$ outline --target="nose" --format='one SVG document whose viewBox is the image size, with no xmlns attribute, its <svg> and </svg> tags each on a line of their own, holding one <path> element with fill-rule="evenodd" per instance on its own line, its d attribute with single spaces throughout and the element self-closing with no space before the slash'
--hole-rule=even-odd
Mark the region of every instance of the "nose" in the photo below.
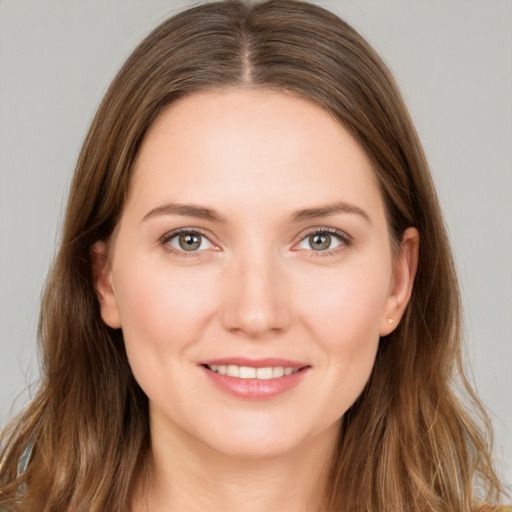
<svg viewBox="0 0 512 512">
<path fill-rule="evenodd" d="M 261 248 L 249 254 L 245 253 L 234 258 L 231 265 L 226 270 L 225 283 L 226 287 L 221 317 L 224 328 L 232 332 L 251 338 L 264 338 L 284 331 L 289 327 L 292 318 L 290 301 L 287 297 L 287 287 L 283 269 L 276 257 Z"/>
</svg>

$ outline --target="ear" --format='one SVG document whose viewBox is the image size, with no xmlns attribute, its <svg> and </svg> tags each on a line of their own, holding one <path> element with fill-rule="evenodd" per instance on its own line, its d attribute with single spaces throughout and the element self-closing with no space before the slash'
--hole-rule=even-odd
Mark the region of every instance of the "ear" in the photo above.
<svg viewBox="0 0 512 512">
<path fill-rule="evenodd" d="M 116 329 L 121 327 L 119 310 L 112 281 L 112 276 L 106 243 L 102 241 L 97 241 L 90 247 L 90 256 L 93 284 L 97 294 L 102 318 L 105 323 L 110 327 Z"/>
<path fill-rule="evenodd" d="M 399 253 L 394 265 L 394 273 L 391 291 L 386 303 L 381 325 L 380 335 L 385 336 L 391 333 L 396 327 L 400 321 L 411 296 L 418 264 L 419 252 L 419 234 L 416 228 L 411 227 L 404 232 L 400 246 Z"/>
</svg>

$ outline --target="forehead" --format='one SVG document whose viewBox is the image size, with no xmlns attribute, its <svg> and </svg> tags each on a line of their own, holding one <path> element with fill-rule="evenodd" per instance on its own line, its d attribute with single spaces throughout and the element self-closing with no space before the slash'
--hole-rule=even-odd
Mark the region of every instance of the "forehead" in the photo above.
<svg viewBox="0 0 512 512">
<path fill-rule="evenodd" d="M 146 134 L 135 162 L 130 195 L 146 202 L 209 200 L 229 206 L 236 197 L 243 198 L 243 204 L 258 207 L 284 201 L 298 207 L 323 201 L 354 200 L 370 203 L 381 202 L 375 176 L 367 157 L 346 128 L 339 123 L 325 110 L 310 101 L 282 92 L 248 89 L 228 89 L 195 93 L 179 100 L 167 107 L 157 118 Z"/>
</svg>

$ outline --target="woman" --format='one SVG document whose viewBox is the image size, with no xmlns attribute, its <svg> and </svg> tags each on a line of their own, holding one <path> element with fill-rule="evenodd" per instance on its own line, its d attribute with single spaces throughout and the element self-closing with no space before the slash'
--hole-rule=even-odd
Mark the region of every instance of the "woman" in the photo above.
<svg viewBox="0 0 512 512">
<path fill-rule="evenodd" d="M 485 433 L 478 428 L 451 388 L 456 378 L 462 382 L 475 410 L 487 420 L 460 367 L 460 306 L 455 273 L 433 185 L 416 134 L 389 72 L 365 41 L 345 23 L 319 7 L 286 0 L 247 5 L 239 2 L 211 3 L 179 14 L 161 25 L 135 50 L 108 90 L 84 144 L 71 189 L 61 247 L 47 285 L 41 313 L 40 332 L 45 377 L 33 402 L 5 435 L 2 456 L 0 505 L 23 510 L 218 510 L 371 511 L 394 510 L 456 511 L 485 510 L 499 500 L 501 488 L 492 468 Z"/>
</svg>

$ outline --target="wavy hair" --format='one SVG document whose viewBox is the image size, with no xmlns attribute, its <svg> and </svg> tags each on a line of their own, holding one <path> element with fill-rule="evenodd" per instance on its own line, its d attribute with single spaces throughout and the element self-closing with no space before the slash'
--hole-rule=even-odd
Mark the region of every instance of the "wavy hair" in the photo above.
<svg viewBox="0 0 512 512">
<path fill-rule="evenodd" d="M 27 512 L 107 512 L 128 510 L 131 498 L 130 492 L 149 451 L 148 401 L 131 374 L 120 330 L 112 330 L 103 323 L 91 274 L 90 246 L 97 240 L 108 240 L 121 215 L 130 184 L 132 164 L 146 132 L 160 111 L 178 98 L 211 88 L 242 87 L 292 92 L 321 106 L 350 131 L 370 159 L 381 190 L 393 243 L 399 244 L 404 230 L 413 225 L 420 233 L 419 265 L 411 300 L 396 331 L 381 340 L 372 374 L 364 390 L 344 417 L 325 493 L 326 511 L 406 511 L 445 512 L 481 510 L 476 504 L 498 500 L 501 488 L 490 461 L 490 422 L 463 373 L 461 350 L 461 308 L 455 269 L 436 194 L 420 142 L 392 76 L 376 53 L 352 27 L 325 9 L 296 0 L 249 2 L 229 0 L 193 7 L 163 22 L 138 46 L 116 76 L 100 106 L 82 148 L 71 187 L 60 247 L 47 281 L 41 309 L 38 336 L 41 350 L 42 380 L 34 399 L 3 433 L 0 475 L 0 504 Z M 18 463 L 29 443 L 34 445 L 26 471 L 18 475 Z"/>
</svg>

